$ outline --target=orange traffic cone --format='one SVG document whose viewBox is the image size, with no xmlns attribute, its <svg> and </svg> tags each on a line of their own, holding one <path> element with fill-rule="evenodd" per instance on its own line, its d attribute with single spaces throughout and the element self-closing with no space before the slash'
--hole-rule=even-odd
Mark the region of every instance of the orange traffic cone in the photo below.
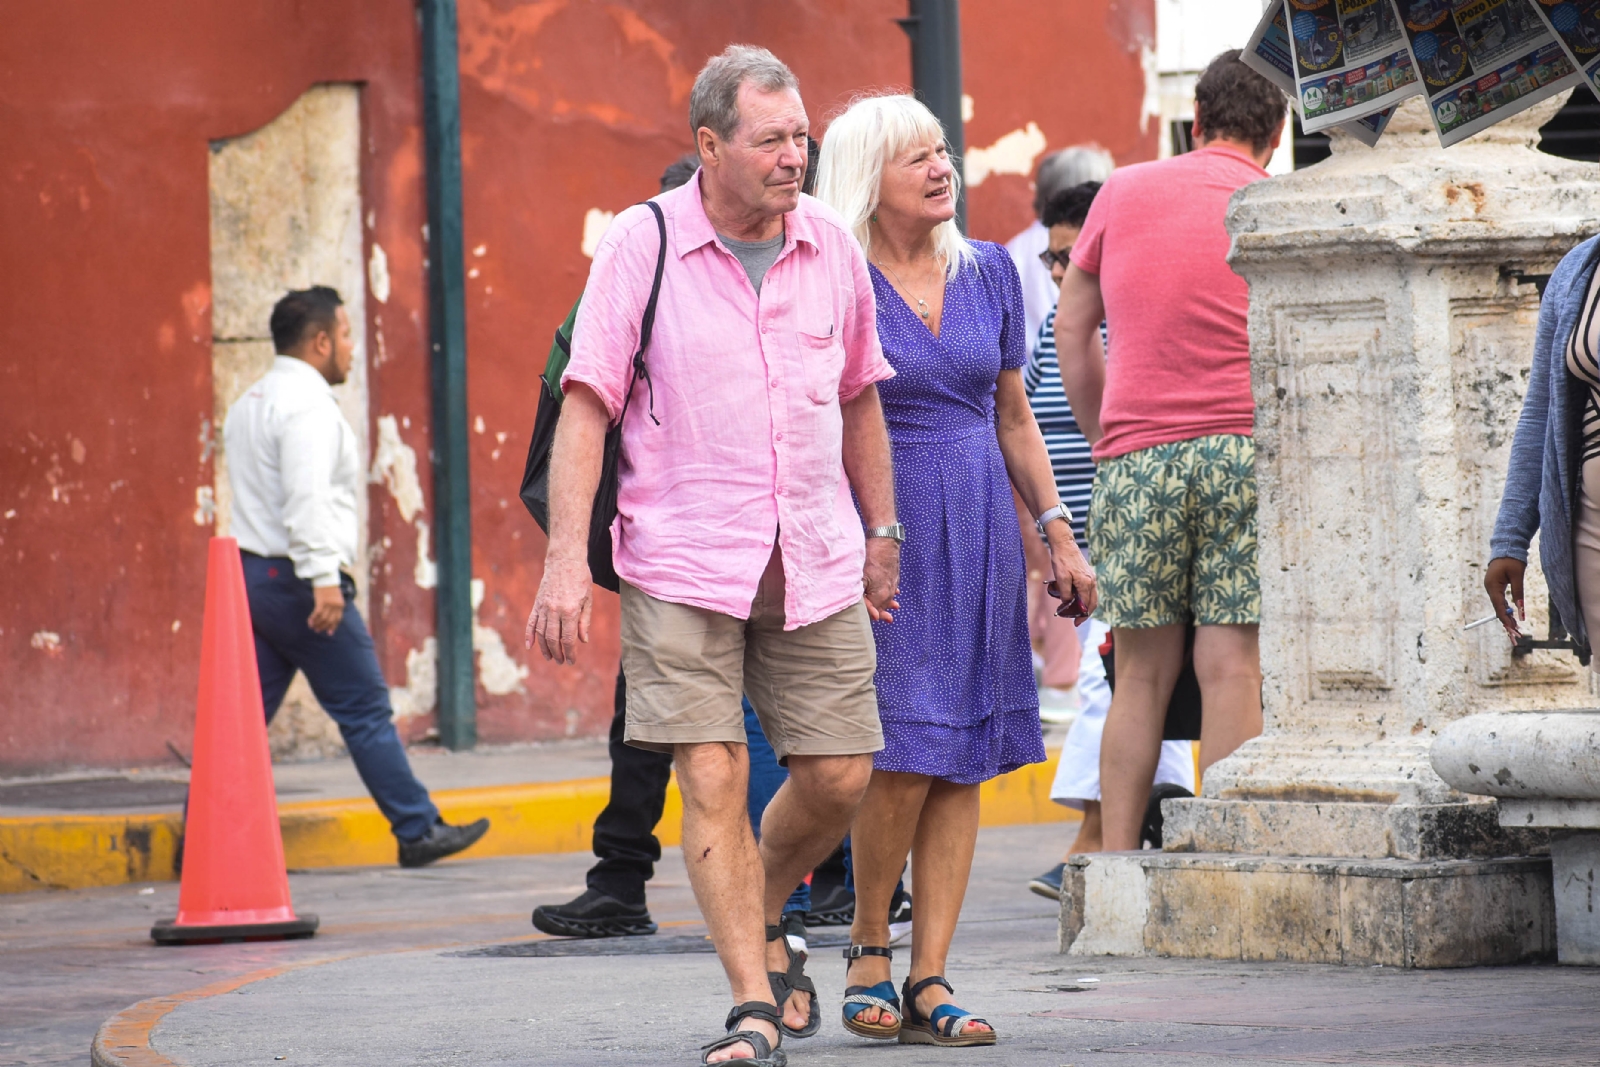
<svg viewBox="0 0 1600 1067">
<path fill-rule="evenodd" d="M 159 944 L 310 937 L 318 925 L 316 917 L 294 915 L 287 879 L 248 603 L 237 541 L 214 536 L 210 543 L 202 638 L 199 690 L 178 917 L 157 922 L 150 935 Z"/>
</svg>

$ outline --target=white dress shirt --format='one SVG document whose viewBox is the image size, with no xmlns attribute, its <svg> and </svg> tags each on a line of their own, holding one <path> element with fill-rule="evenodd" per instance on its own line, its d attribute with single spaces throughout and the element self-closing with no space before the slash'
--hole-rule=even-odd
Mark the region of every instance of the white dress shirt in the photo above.
<svg viewBox="0 0 1600 1067">
<path fill-rule="evenodd" d="M 232 533 L 242 549 L 261 556 L 288 557 L 293 563 L 296 576 L 318 587 L 338 586 L 340 572 L 354 567 L 358 538 L 358 494 L 361 490 L 361 464 L 355 432 L 344 417 L 329 384 L 316 369 L 298 358 L 278 355 L 271 370 L 231 406 L 224 425 L 224 442 L 232 492 Z"/>
<path fill-rule="evenodd" d="M 1039 329 L 1044 319 L 1056 305 L 1060 288 L 1053 280 L 1049 269 L 1042 264 L 1038 256 L 1049 247 L 1049 231 L 1036 219 L 1030 226 L 1007 242 L 1005 246 L 1017 268 L 1022 284 L 1025 314 L 1030 350 L 1035 347 Z"/>
</svg>

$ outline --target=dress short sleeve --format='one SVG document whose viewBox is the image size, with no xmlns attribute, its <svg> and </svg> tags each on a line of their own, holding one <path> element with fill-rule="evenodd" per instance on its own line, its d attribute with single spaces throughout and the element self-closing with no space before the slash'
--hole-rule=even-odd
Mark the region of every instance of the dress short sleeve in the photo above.
<svg viewBox="0 0 1600 1067">
<path fill-rule="evenodd" d="M 1001 302 L 1001 320 L 1000 341 L 1002 370 L 1011 370 L 1023 367 L 1027 363 L 1029 349 L 1026 317 L 1021 280 L 1014 262 L 1002 246 L 991 244 L 990 267 L 998 277 L 997 291 Z"/>
</svg>

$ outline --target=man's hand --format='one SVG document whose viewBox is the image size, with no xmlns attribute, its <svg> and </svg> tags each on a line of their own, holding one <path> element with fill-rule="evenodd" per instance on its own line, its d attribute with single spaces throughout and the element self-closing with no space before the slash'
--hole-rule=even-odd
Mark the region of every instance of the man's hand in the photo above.
<svg viewBox="0 0 1600 1067">
<path fill-rule="evenodd" d="M 898 595 L 899 590 L 900 544 L 892 538 L 874 537 L 866 540 L 866 559 L 863 578 L 865 600 L 869 616 L 874 621 L 893 622 L 892 611 L 899 609 Z"/>
<path fill-rule="evenodd" d="M 1050 540 L 1050 552 L 1053 576 L 1065 600 L 1075 591 L 1087 615 L 1092 614 L 1098 605 L 1097 579 L 1094 571 L 1079 549 L 1071 534 L 1069 525 L 1062 519 L 1049 525 L 1064 528 L 1064 535 L 1056 536 L 1053 530 Z"/>
<path fill-rule="evenodd" d="M 317 632 L 332 636 L 341 623 L 345 607 L 344 595 L 340 585 L 313 587 L 314 609 L 307 621 L 310 628 Z"/>
<path fill-rule="evenodd" d="M 1509 557 L 1499 557 L 1490 561 L 1485 573 L 1485 585 L 1496 614 L 1513 645 L 1522 634 L 1516 620 L 1526 621 L 1523 586 L 1526 567 L 1525 562 Z M 1516 604 L 1516 617 L 1509 610 L 1506 593 L 1509 586 L 1511 600 Z"/>
<path fill-rule="evenodd" d="M 540 651 L 546 660 L 555 660 L 558 664 L 575 663 L 577 642 L 588 643 L 592 608 L 591 573 L 586 560 L 547 557 L 543 576 L 525 632 L 525 647 L 532 649 L 536 640 Z"/>
</svg>

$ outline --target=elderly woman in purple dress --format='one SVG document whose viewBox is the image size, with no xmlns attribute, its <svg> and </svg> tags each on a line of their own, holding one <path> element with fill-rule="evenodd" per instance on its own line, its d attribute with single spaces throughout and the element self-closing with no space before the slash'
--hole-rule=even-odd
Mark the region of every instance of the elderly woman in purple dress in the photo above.
<svg viewBox="0 0 1600 1067">
<path fill-rule="evenodd" d="M 953 222 L 958 182 L 938 119 L 910 95 L 859 98 L 828 128 L 819 160 L 817 196 L 839 211 L 866 251 L 875 291 L 879 337 L 897 376 L 879 385 L 893 448 L 897 507 L 904 530 L 899 603 L 892 622 L 875 623 L 878 699 L 886 742 L 852 831 L 856 906 L 843 1023 L 862 1036 L 938 1045 L 993 1044 L 996 1032 L 984 1020 L 955 1006 L 944 967 L 967 885 L 979 823 L 979 786 L 984 780 L 1045 759 L 1028 629 L 1024 558 L 1011 492 L 1012 486 L 1040 523 L 1060 595 L 1086 616 L 1096 606 L 1095 576 L 1077 547 L 1021 378 L 1028 347 L 1019 275 L 1003 246 L 965 239 Z M 911 965 L 899 998 L 893 986 L 887 924 L 890 898 L 909 851 L 916 905 Z"/>
</svg>

